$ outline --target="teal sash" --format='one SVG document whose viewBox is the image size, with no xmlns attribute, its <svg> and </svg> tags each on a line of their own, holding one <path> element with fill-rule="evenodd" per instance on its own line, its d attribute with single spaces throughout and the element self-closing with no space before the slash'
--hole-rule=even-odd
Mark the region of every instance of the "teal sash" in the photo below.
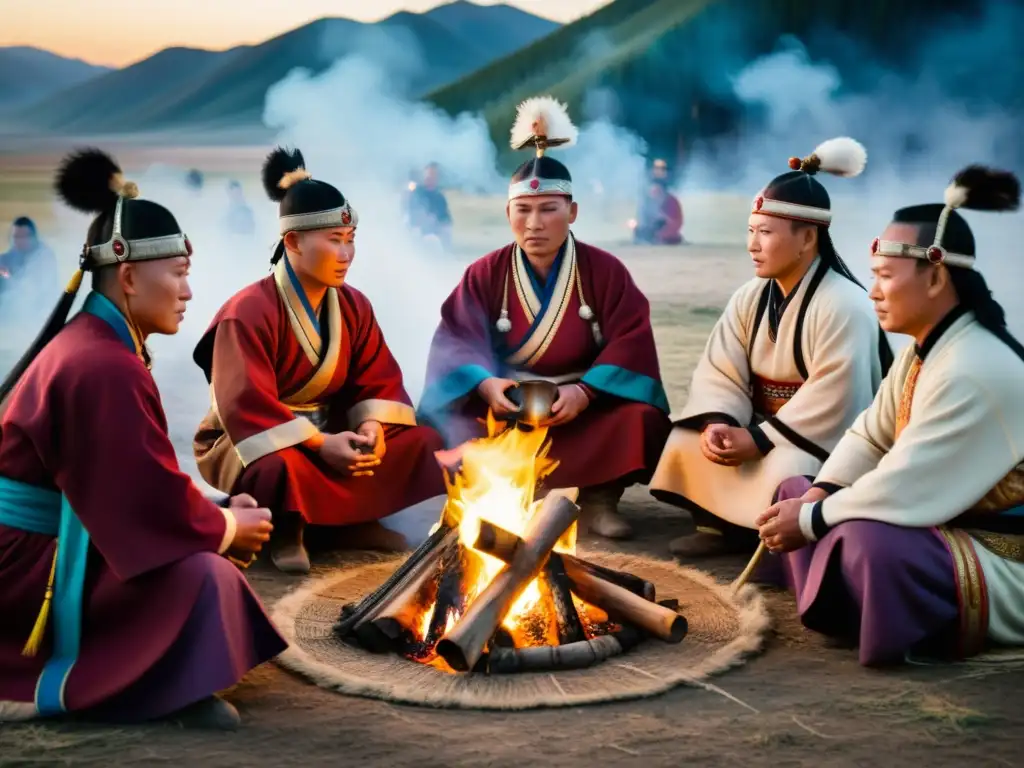
<svg viewBox="0 0 1024 768">
<path fill-rule="evenodd" d="M 0 477 L 0 524 L 33 533 L 56 536 L 57 542 L 51 613 L 53 620 L 53 648 L 37 682 L 34 705 L 41 716 L 55 715 L 67 711 L 64 695 L 67 679 L 79 656 L 81 641 L 85 578 L 90 539 L 87 531 L 64 496 L 56 491 Z M 131 351 L 136 354 L 136 346 L 125 319 L 113 303 L 98 293 L 89 293 L 82 311 L 95 315 L 108 323 Z"/>
</svg>

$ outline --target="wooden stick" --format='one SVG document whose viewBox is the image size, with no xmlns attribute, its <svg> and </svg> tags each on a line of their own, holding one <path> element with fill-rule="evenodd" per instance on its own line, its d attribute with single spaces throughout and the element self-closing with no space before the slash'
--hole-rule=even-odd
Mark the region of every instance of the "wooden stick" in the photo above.
<svg viewBox="0 0 1024 768">
<path fill-rule="evenodd" d="M 566 570 L 575 592 L 580 598 L 606 611 L 612 620 L 628 622 L 669 643 L 678 643 L 684 638 L 688 630 L 687 620 L 680 614 L 656 603 L 645 599 L 566 560 Z"/>
<path fill-rule="evenodd" d="M 442 526 L 437 529 L 382 585 L 352 608 L 344 612 L 334 628 L 335 632 L 343 638 L 351 634 L 359 626 L 373 619 L 389 606 L 396 595 L 403 594 L 408 586 L 423 579 L 424 574 L 432 574 L 438 561 L 445 550 L 454 543 L 458 543 L 458 531 Z"/>
<path fill-rule="evenodd" d="M 586 640 L 586 634 L 572 598 L 570 583 L 561 557 L 556 553 L 552 553 L 547 559 L 543 569 L 545 582 L 549 590 L 554 608 L 557 628 L 559 645 L 566 645 Z"/>
<path fill-rule="evenodd" d="M 756 569 L 760 562 L 767 548 L 763 539 L 743 571 L 732 584 L 732 591 L 735 593 L 745 585 Z"/>
<path fill-rule="evenodd" d="M 479 530 L 473 548 L 493 556 L 507 563 L 511 561 L 521 540 L 518 536 L 488 521 L 480 521 Z M 653 601 L 656 594 L 654 585 L 632 574 L 614 570 L 564 553 L 558 553 L 563 561 L 572 561 L 577 568 L 583 568 L 644 598 Z"/>
<path fill-rule="evenodd" d="M 540 572 L 552 548 L 564 533 L 578 518 L 580 508 L 564 496 L 552 494 L 545 499 L 537 513 L 529 520 L 522 544 L 516 550 L 512 562 L 506 565 L 473 602 L 462 617 L 437 645 L 436 651 L 455 671 L 468 671 L 474 668 L 482 655 L 486 645 L 516 599 Z"/>
<path fill-rule="evenodd" d="M 684 638 L 688 630 L 687 620 L 675 611 L 648 600 L 606 579 L 582 562 L 568 556 L 560 556 L 574 591 L 580 598 L 606 611 L 613 620 L 628 622 L 669 643 L 678 643 Z M 507 547 L 500 552 L 486 552 L 500 558 Z"/>
</svg>

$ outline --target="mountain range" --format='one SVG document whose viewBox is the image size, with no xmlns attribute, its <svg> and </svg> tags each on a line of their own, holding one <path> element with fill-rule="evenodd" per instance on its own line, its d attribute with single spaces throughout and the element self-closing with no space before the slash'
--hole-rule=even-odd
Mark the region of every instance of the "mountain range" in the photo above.
<svg viewBox="0 0 1024 768">
<path fill-rule="evenodd" d="M 95 67 L 35 49 L 0 49 L 0 72 L 12 73 L 0 80 L 0 104 L 8 131 L 41 131 L 65 134 L 136 132 L 184 127 L 201 128 L 259 124 L 267 89 L 297 68 L 317 74 L 348 54 L 362 54 L 406 82 L 409 96 L 418 96 L 465 75 L 558 29 L 558 24 L 507 5 L 480 6 L 461 0 L 419 14 L 402 11 L 373 24 L 341 18 L 322 18 L 261 43 L 217 51 L 178 47 L 165 49 L 131 66 L 114 70 Z M 12 76 L 15 64 L 31 73 Z"/>
</svg>

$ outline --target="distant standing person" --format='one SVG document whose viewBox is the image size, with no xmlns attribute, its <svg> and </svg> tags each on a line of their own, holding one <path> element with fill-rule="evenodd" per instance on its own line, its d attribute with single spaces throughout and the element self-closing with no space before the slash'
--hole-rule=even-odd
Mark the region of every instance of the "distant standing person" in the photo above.
<svg viewBox="0 0 1024 768">
<path fill-rule="evenodd" d="M 52 251 L 39 240 L 36 224 L 31 218 L 22 216 L 15 219 L 11 228 L 9 249 L 0 255 L 0 307 L 4 302 L 3 295 L 12 293 L 15 286 L 23 297 L 26 291 L 30 294 L 25 300 L 25 306 L 32 306 L 36 295 L 49 297 L 58 293 L 60 288 L 56 258 Z"/>
<path fill-rule="evenodd" d="M 425 167 L 421 184 L 413 187 L 409 199 L 409 224 L 423 236 L 437 236 L 447 249 L 451 240 L 452 219 L 445 195 L 439 188 L 439 166 L 432 162 Z"/>
</svg>

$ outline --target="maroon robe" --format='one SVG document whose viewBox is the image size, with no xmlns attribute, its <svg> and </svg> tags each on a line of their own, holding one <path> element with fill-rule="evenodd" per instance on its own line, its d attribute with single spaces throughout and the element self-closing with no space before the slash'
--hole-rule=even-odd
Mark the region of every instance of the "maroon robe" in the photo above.
<svg viewBox="0 0 1024 768">
<path fill-rule="evenodd" d="M 553 266 L 546 285 L 531 284 L 536 302 L 529 295 L 531 278 L 525 258 L 513 244 L 493 252 L 473 263 L 441 308 L 441 322 L 435 334 L 428 361 L 426 385 L 419 414 L 440 429 L 450 447 L 486 433 L 483 423 L 487 408 L 475 389 L 489 375 L 515 379 L 546 378 L 561 382 L 580 382 L 596 396 L 576 420 L 551 429 L 551 456 L 561 462 L 547 481 L 553 486 L 584 488 L 614 482 L 648 482 L 669 432 L 668 401 L 663 390 L 647 300 L 621 262 L 610 253 L 570 239 Z M 505 335 L 495 328 L 503 308 L 503 293 L 512 329 Z M 598 324 L 582 319 L 580 289 Z"/>
<path fill-rule="evenodd" d="M 200 472 L 210 484 L 225 492 L 248 493 L 273 511 L 299 512 L 309 524 L 338 526 L 373 521 L 445 492 L 443 477 L 433 453 L 442 447 L 439 434 L 427 427 L 417 426 L 400 370 L 385 341 L 367 297 L 349 286 L 327 291 L 319 317 L 325 327 L 320 349 L 305 350 L 301 333 L 315 337 L 318 331 L 303 314 L 303 301 L 288 280 L 283 258 L 275 274 L 243 289 L 220 309 L 196 349 L 195 359 L 210 381 L 215 405 L 197 431 L 195 447 Z M 353 429 L 368 418 L 381 422 L 385 430 L 386 454 L 372 477 L 349 477 L 333 470 L 303 444 L 321 428 L 330 434 Z"/>
<path fill-rule="evenodd" d="M 10 396 L 0 419 L 0 477 L 63 493 L 90 536 L 83 605 L 80 652 L 65 683 L 64 698 L 66 711 L 100 711 L 121 719 L 147 719 L 168 714 L 238 682 L 248 670 L 278 654 L 286 647 L 239 570 L 218 553 L 226 548 L 228 522 L 224 511 L 208 500 L 178 466 L 155 382 L 146 367 L 104 319 L 81 312 L 40 352 Z M 0 524 L 0 717 L 31 714 L 37 681 L 53 647 L 52 613 L 42 645 L 35 656 L 21 655 L 42 607 L 55 548 L 55 537 Z"/>
</svg>

